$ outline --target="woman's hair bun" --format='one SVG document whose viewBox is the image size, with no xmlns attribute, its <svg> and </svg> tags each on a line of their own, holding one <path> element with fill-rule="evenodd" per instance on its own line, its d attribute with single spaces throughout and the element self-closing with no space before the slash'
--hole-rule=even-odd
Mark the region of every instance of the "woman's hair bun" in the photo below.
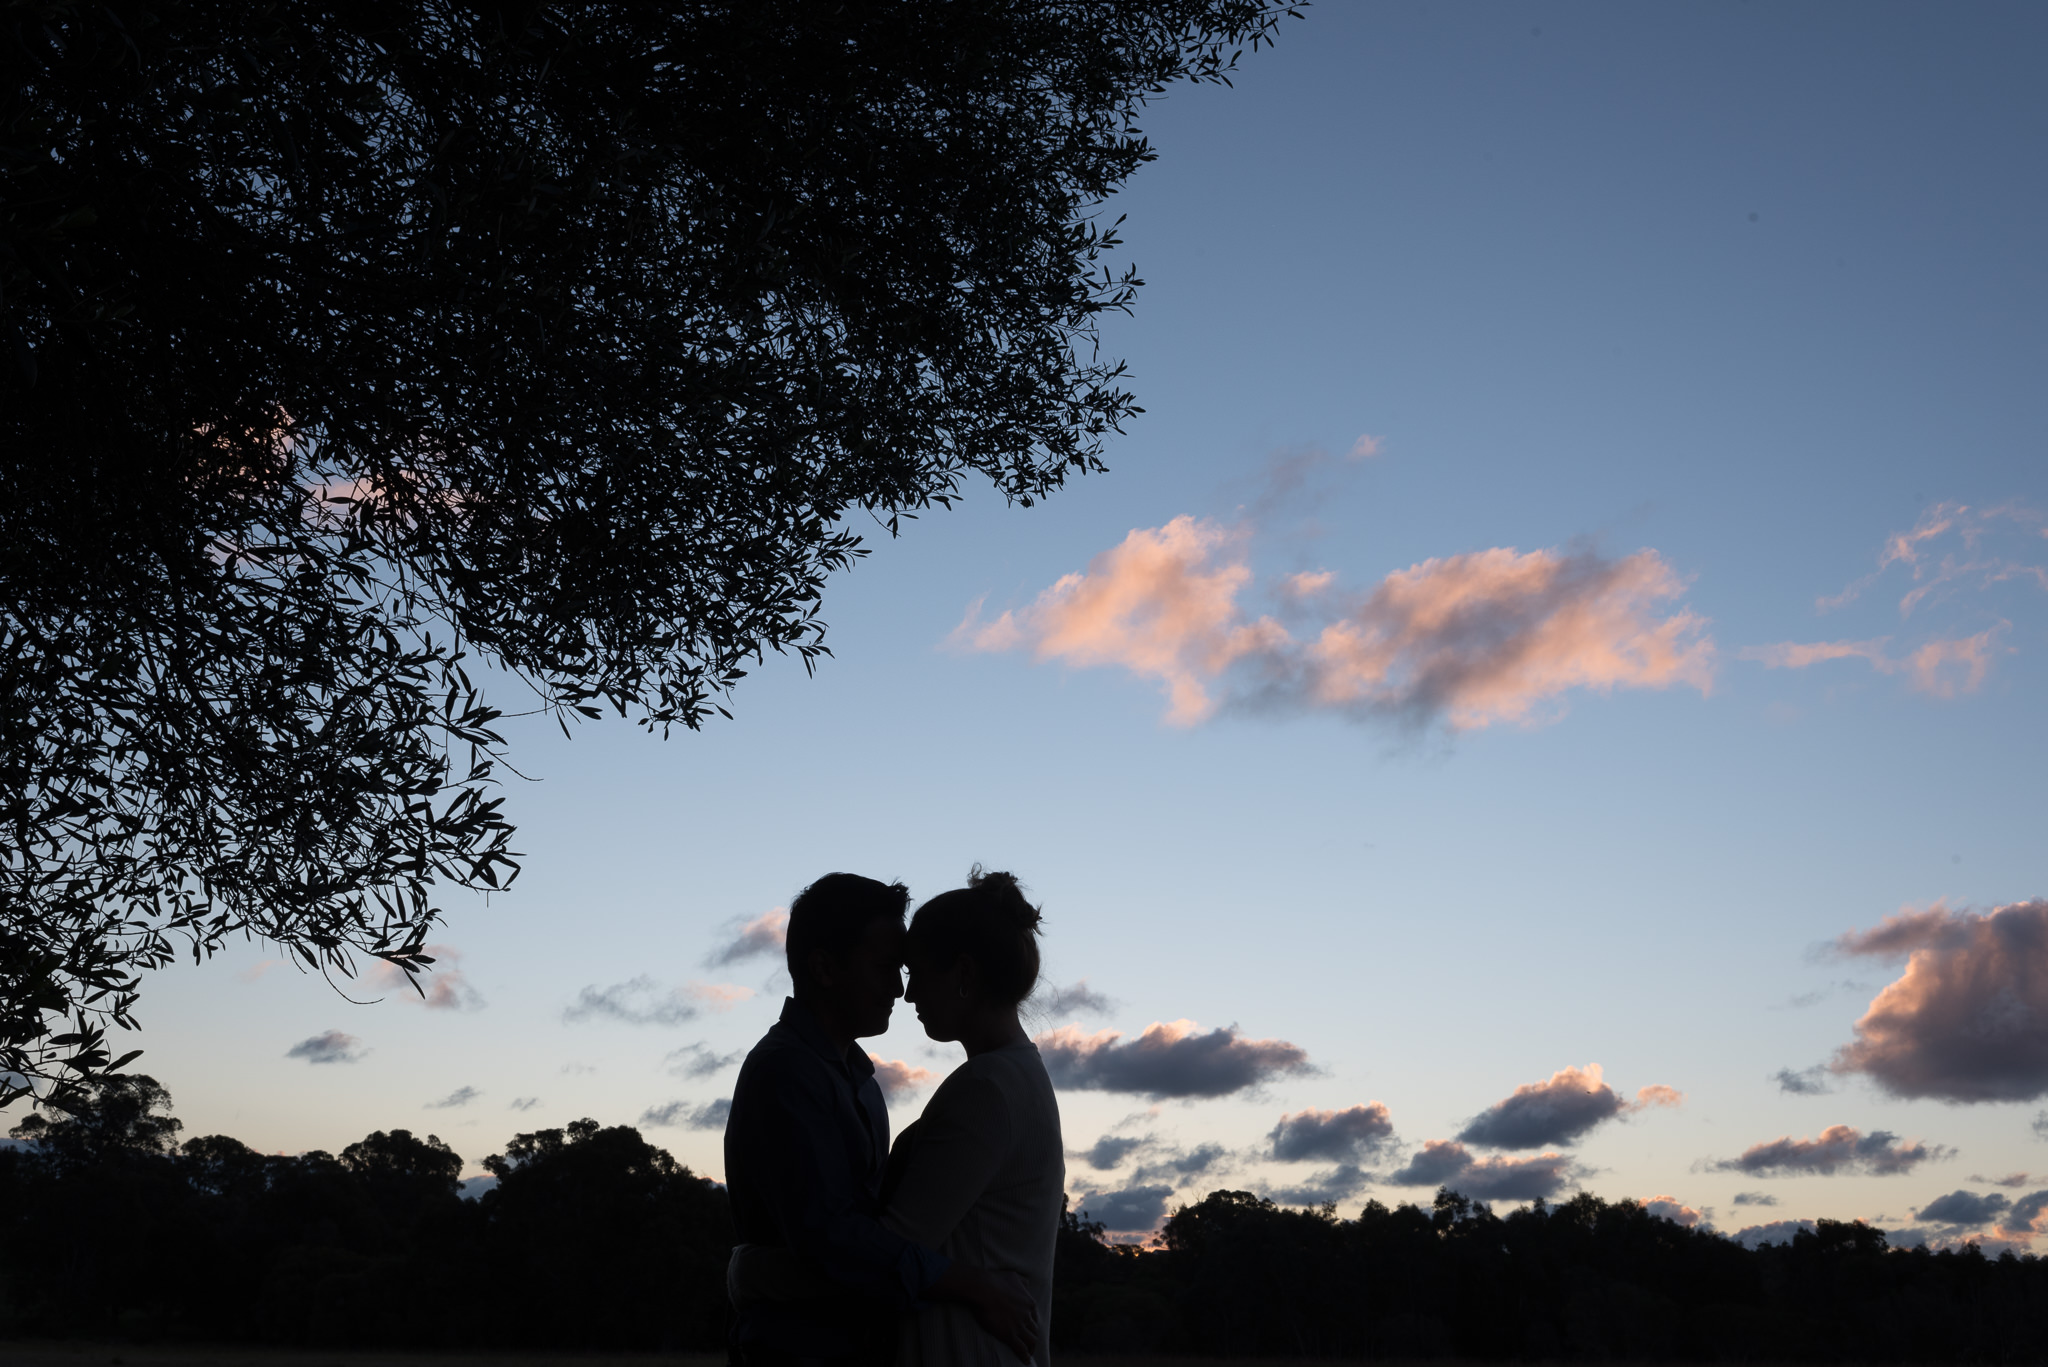
<svg viewBox="0 0 2048 1367">
<path fill-rule="evenodd" d="M 977 863 L 971 870 L 968 880 L 969 887 L 985 894 L 1018 929 L 1038 934 L 1042 913 L 1028 902 L 1015 875 L 1006 871 L 986 871 Z"/>
</svg>

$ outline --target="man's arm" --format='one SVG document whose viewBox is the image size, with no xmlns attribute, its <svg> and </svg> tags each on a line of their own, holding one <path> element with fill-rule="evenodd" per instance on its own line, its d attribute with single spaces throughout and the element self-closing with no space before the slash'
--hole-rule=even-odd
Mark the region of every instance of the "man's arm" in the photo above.
<svg viewBox="0 0 2048 1367">
<path fill-rule="evenodd" d="M 754 1184 L 787 1246 L 837 1283 L 909 1308 L 944 1276 L 950 1259 L 888 1230 L 863 1208 L 865 1194 L 848 1166 L 838 1125 L 832 1121 L 836 1101 L 828 1078 L 803 1075 L 810 1070 L 784 1068 L 752 1081 L 769 1085 L 747 1089 L 745 1139 L 758 1152 L 750 1166 L 763 1180 Z"/>
</svg>

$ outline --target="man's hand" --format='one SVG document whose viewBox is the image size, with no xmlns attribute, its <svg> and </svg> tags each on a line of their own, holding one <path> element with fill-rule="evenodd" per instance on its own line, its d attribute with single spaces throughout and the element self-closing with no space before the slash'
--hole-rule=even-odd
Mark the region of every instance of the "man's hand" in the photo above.
<svg viewBox="0 0 2048 1367">
<path fill-rule="evenodd" d="M 1031 1363 L 1042 1334 L 1035 1302 L 1021 1276 L 1008 1272 L 989 1273 L 955 1260 L 926 1293 L 936 1299 L 952 1300 L 968 1307 L 982 1328 L 1010 1348 L 1023 1362 Z"/>
</svg>

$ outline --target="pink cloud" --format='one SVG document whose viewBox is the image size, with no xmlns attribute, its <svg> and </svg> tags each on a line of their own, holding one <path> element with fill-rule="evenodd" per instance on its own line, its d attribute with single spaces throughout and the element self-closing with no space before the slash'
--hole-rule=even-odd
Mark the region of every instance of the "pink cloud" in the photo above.
<svg viewBox="0 0 2048 1367">
<path fill-rule="evenodd" d="M 727 1011 L 756 994 L 753 988 L 732 984 L 693 982 L 685 984 L 684 991 L 687 995 L 703 1003 L 711 1010 L 720 1012 Z"/>
<path fill-rule="evenodd" d="M 1039 660 L 1058 660 L 1077 667 L 1115 665 L 1166 685 L 1170 722 L 1184 726 L 1207 718 L 1216 706 L 1205 685 L 1239 658 L 1284 643 L 1286 631 L 1266 617 L 1250 624 L 1242 621 L 1234 600 L 1253 575 L 1238 555 L 1243 535 L 1184 515 L 1159 528 L 1132 530 L 1118 547 L 1094 557 L 1085 573 L 1063 576 L 1028 608 L 1004 612 L 994 623 L 963 622 L 954 639 L 979 650 L 1010 650 L 1028 645 Z"/>
<path fill-rule="evenodd" d="M 1336 578 L 1334 571 L 1321 570 L 1291 574 L 1282 581 L 1283 591 L 1293 596 L 1304 597 L 1329 588 Z"/>
<path fill-rule="evenodd" d="M 1152 1023 L 1135 1039 L 1126 1041 L 1121 1032 L 1107 1029 L 1090 1035 L 1071 1025 L 1041 1034 L 1035 1041 L 1055 1086 L 1072 1090 L 1098 1090 L 1145 1095 L 1155 1098 L 1218 1097 L 1257 1087 L 1280 1075 L 1309 1069 L 1307 1051 L 1285 1040 L 1245 1038 L 1234 1025 L 1203 1032 L 1192 1020 Z"/>
<path fill-rule="evenodd" d="M 463 971 L 454 966 L 462 957 L 462 952 L 450 944 L 423 945 L 423 954 L 434 961 L 415 978 L 382 959 L 372 963 L 361 978 L 372 990 L 392 993 L 398 1000 L 412 1002 L 433 1010 L 479 1010 L 486 1004 L 479 993 L 469 984 Z"/>
<path fill-rule="evenodd" d="M 720 967 L 752 957 L 782 955 L 786 940 L 788 913 L 786 908 L 777 907 L 748 920 L 741 921 L 733 931 L 732 936 L 707 957 L 706 966 Z"/>
<path fill-rule="evenodd" d="M 1166 685 L 1169 722 L 1189 725 L 1212 716 L 1220 702 L 1213 689 L 1267 705 L 1444 720 L 1455 730 L 1540 721 L 1539 708 L 1571 689 L 1711 687 L 1714 647 L 1697 615 L 1663 606 L 1684 589 L 1679 576 L 1652 550 L 1611 561 L 1588 553 L 1495 549 L 1421 562 L 1388 577 L 1310 641 L 1298 641 L 1270 615 L 1249 619 L 1237 602 L 1252 580 L 1241 533 L 1183 516 L 1161 528 L 1135 530 L 1082 573 L 1064 576 L 1031 605 L 985 623 L 973 609 L 951 638 L 958 644 L 987 652 L 1029 648 L 1037 658 L 1078 666 L 1116 666 Z M 1329 587 L 1328 571 L 1285 578 L 1280 589 L 1295 598 Z M 1235 669 L 1239 687 L 1223 682 Z"/>
<path fill-rule="evenodd" d="M 1936 1098 L 1953 1102 L 2024 1101 L 2048 1094 L 2048 899 L 2001 905 L 1988 914 L 1951 910 L 1943 903 L 1891 916 L 1871 930 L 1844 934 L 1835 944 L 1840 953 L 1876 957 L 1908 957 L 1903 975 L 1878 993 L 1831 1065 L 1837 1072 L 1862 1072 L 1894 1095 Z"/>
<path fill-rule="evenodd" d="M 1705 1218 L 1704 1213 L 1699 1209 L 1685 1205 L 1675 1197 L 1668 1195 L 1657 1195 L 1642 1203 L 1643 1208 L 1651 1215 L 1670 1220 L 1687 1227 L 1698 1226 Z"/>
<path fill-rule="evenodd" d="M 1744 648 L 1738 657 L 1759 662 L 1770 668 L 1798 669 L 1836 660 L 1852 658 L 1867 660 L 1880 674 L 1904 674 L 1914 690 L 1946 699 L 1976 690 L 1984 681 L 1994 655 L 2004 650 L 1996 641 L 2011 623 L 2003 621 L 1968 638 L 1930 640 L 1904 656 L 1894 657 L 1886 653 L 1889 637 L 1871 640 L 1781 644 Z"/>
<path fill-rule="evenodd" d="M 913 1065 L 901 1060 L 887 1060 L 870 1052 L 869 1057 L 875 1066 L 877 1082 L 888 1096 L 894 1097 L 919 1090 L 930 1084 L 937 1075 L 933 1070 Z"/>
<path fill-rule="evenodd" d="M 1714 1163 L 1714 1169 L 1752 1174 L 1767 1173 L 1831 1175 L 1840 1172 L 1892 1175 L 1907 1173 L 1923 1162 L 1951 1157 L 1955 1151 L 1944 1146 L 1900 1140 L 1896 1134 L 1880 1130 L 1866 1134 L 1844 1124 L 1827 1127 L 1814 1139 L 1796 1139 L 1786 1136 L 1753 1145 L 1735 1159 Z"/>
<path fill-rule="evenodd" d="M 1688 611 L 1657 617 L 1657 605 L 1684 587 L 1675 572 L 1652 550 L 1610 562 L 1591 555 L 1496 549 L 1423 562 L 1387 577 L 1352 618 L 1327 626 L 1310 653 L 1313 695 L 1336 707 L 1363 703 L 1405 711 L 1442 711 L 1454 729 L 1475 729 L 1499 722 L 1530 722 L 1538 705 L 1573 688 L 1661 688 L 1683 683 L 1709 691 L 1714 647 L 1700 635 L 1704 621 Z"/>
<path fill-rule="evenodd" d="M 1843 607 L 1866 591 L 1895 566 L 1906 568 L 1914 585 L 1899 601 L 1900 616 L 1907 617 L 1942 588 L 1975 580 L 1979 588 L 2014 579 L 2030 579 L 2038 586 L 2048 590 L 2048 568 L 1996 554 L 1982 555 L 1988 544 L 2018 535 L 2023 545 L 2048 534 L 2048 520 L 2026 506 L 2013 502 L 1982 510 L 1961 503 L 1941 503 L 1927 509 L 1911 529 L 1889 535 L 1878 557 L 1877 568 L 1837 594 L 1817 599 L 1817 607 L 1824 612 Z M 1949 537 L 1961 552 L 1936 553 L 1936 544 Z"/>
</svg>

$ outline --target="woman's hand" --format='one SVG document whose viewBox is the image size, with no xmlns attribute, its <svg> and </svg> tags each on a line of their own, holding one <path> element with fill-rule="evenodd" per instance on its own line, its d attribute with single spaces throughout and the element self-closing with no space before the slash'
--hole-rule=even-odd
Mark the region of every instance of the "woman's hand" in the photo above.
<svg viewBox="0 0 2048 1367">
<path fill-rule="evenodd" d="M 966 1305 L 984 1330 L 1010 1348 L 1023 1362 L 1032 1362 L 1042 1334 L 1036 1303 L 1023 1279 L 1013 1272 L 988 1273 L 955 1260 L 926 1294 Z"/>
</svg>

